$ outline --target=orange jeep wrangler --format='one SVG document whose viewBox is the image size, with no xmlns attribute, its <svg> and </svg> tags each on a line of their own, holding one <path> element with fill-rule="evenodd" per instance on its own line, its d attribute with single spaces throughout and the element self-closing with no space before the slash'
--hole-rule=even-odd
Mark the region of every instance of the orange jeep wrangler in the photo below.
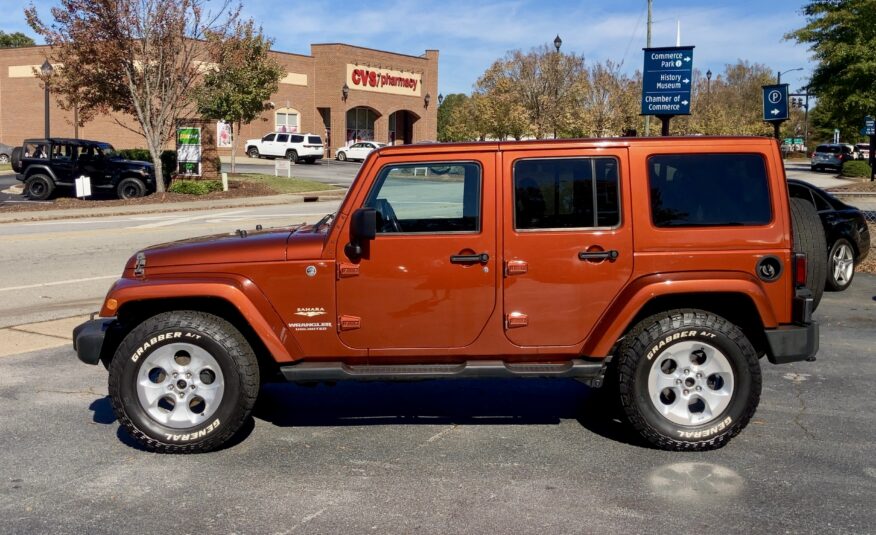
<svg viewBox="0 0 876 535">
<path fill-rule="evenodd" d="M 122 426 L 149 449 L 167 452 L 199 452 L 217 448 L 230 439 L 249 416 L 263 382 L 278 380 L 308 383 L 344 380 L 408 380 L 473 377 L 570 377 L 614 391 L 628 421 L 653 446 L 674 450 L 701 450 L 720 447 L 747 426 L 761 394 L 760 357 L 775 364 L 814 359 L 818 346 L 818 326 L 812 319 L 816 296 L 823 288 L 826 245 L 814 207 L 788 196 L 780 150 L 773 139 L 705 137 L 496 142 L 385 147 L 369 155 L 337 213 L 311 225 L 243 231 L 151 247 L 136 253 L 107 294 L 99 316 L 74 330 L 74 345 L 82 362 L 107 366 L 112 405 Z"/>
</svg>

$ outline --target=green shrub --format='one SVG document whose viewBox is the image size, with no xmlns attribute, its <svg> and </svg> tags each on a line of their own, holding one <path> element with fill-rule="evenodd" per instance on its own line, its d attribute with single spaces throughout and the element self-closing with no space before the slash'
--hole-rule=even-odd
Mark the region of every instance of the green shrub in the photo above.
<svg viewBox="0 0 876 535">
<path fill-rule="evenodd" d="M 861 160 L 852 160 L 844 163 L 842 169 L 841 175 L 851 177 L 871 177 L 871 169 L 867 161 Z"/>
<path fill-rule="evenodd" d="M 218 191 L 222 191 L 222 185 L 221 181 L 213 180 L 175 180 L 168 191 L 173 193 L 177 193 L 193 195 L 205 195 L 212 192 Z"/>
<path fill-rule="evenodd" d="M 165 184 L 169 183 L 172 174 L 176 173 L 177 159 L 176 151 L 170 150 L 166 150 L 161 153 L 160 158 L 161 159 Z M 150 153 L 147 149 L 137 148 L 131 149 L 122 149 L 117 151 L 122 158 L 135 161 L 142 161 L 154 163 Z"/>
</svg>

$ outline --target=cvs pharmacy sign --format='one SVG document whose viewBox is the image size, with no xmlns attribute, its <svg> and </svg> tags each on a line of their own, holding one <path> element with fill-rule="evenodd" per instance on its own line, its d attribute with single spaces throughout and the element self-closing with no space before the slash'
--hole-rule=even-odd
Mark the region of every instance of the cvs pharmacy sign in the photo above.
<svg viewBox="0 0 876 535">
<path fill-rule="evenodd" d="M 352 64 L 347 64 L 347 85 L 352 89 L 412 96 L 420 96 L 421 74 L 417 73 L 375 68 Z"/>
</svg>

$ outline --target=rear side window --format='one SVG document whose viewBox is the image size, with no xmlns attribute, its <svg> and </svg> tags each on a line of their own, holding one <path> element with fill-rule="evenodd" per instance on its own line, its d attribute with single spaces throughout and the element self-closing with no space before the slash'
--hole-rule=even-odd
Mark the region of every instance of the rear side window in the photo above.
<svg viewBox="0 0 876 535">
<path fill-rule="evenodd" d="M 652 222 L 657 227 L 750 226 L 765 225 L 772 219 L 769 190 L 764 160 L 759 154 L 696 154 L 692 155 L 667 155 L 653 156 L 648 159 L 648 164 Z"/>
<path fill-rule="evenodd" d="M 315 144 L 319 145 L 322 144 L 322 139 L 318 136 L 308 136 L 308 143 L 311 144 Z"/>
<path fill-rule="evenodd" d="M 618 160 L 611 157 L 591 158 L 543 159 L 518 160 L 514 165 L 515 229 L 522 230 L 614 227 L 620 225 Z"/>
</svg>

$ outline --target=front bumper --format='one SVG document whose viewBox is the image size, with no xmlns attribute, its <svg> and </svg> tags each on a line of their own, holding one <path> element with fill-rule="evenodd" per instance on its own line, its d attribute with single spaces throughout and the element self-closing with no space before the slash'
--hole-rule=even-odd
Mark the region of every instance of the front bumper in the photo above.
<svg viewBox="0 0 876 535">
<path fill-rule="evenodd" d="M 93 319 L 82 324 L 74 328 L 73 333 L 73 345 L 79 359 L 83 362 L 88 364 L 95 365 L 100 361 L 103 346 L 108 329 L 112 327 L 115 322 L 116 318 L 105 318 Z"/>
</svg>

